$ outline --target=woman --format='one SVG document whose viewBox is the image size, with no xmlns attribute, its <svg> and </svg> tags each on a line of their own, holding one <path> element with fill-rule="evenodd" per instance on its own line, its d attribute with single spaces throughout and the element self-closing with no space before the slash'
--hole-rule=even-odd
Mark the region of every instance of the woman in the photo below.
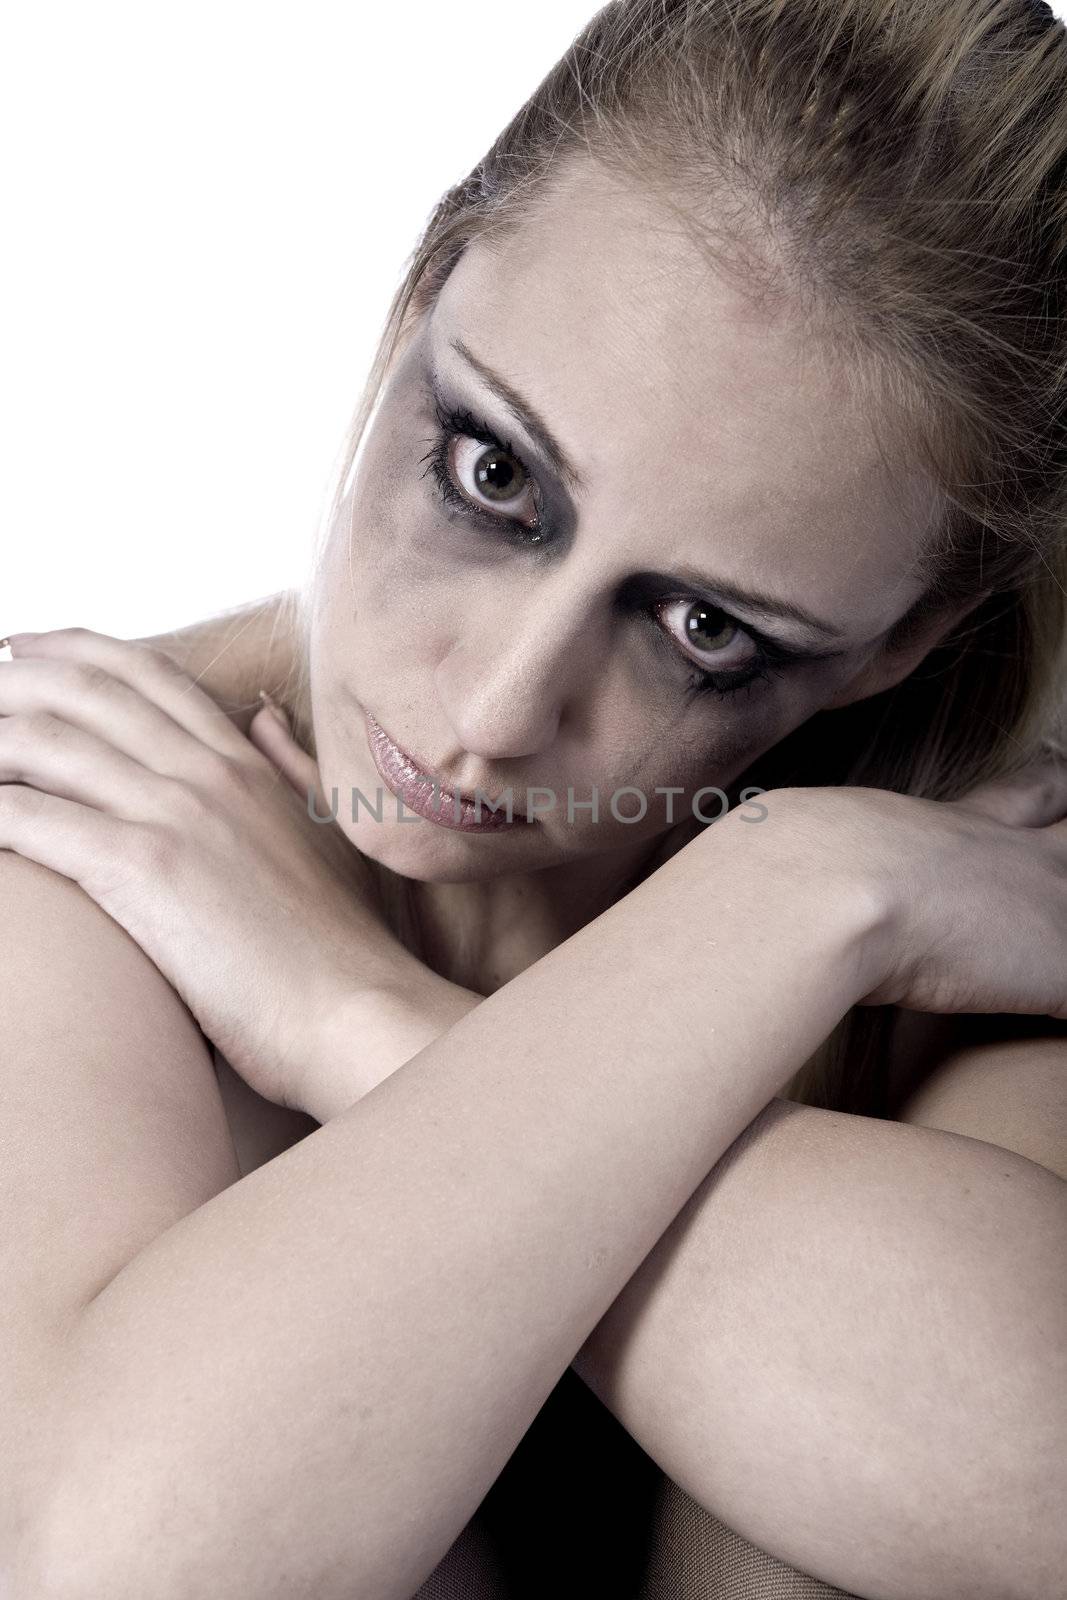
<svg viewBox="0 0 1067 1600">
<path fill-rule="evenodd" d="M 1043 741 L 1057 731 L 1065 625 L 1063 280 L 1067 46 L 1047 7 L 999 0 L 619 1 L 597 14 L 478 167 L 436 208 L 398 294 L 344 455 L 309 590 L 153 642 L 150 648 L 79 629 L 13 639 L 0 675 L 0 830 L 9 928 L 6 1106 L 3 1569 L 12 1595 L 396 1597 L 496 1593 L 478 1515 L 573 1368 L 632 1439 L 676 1491 L 645 1593 L 797 1593 L 929 1597 L 1051 1595 L 1063 1566 L 1062 1119 L 1067 788 Z M 556 1570 L 507 1592 L 638 1592 L 639 1551 L 610 1582 Z M 477 830 L 456 795 L 510 791 L 516 816 Z M 246 703 L 263 683 L 276 689 L 296 735 Z"/>
</svg>

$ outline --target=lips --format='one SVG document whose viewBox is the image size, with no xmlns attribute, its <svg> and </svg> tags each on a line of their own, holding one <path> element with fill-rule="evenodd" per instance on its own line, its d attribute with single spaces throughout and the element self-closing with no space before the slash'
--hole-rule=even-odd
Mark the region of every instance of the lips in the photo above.
<svg viewBox="0 0 1067 1600">
<path fill-rule="evenodd" d="M 437 781 L 432 770 L 395 743 L 368 710 L 364 710 L 370 747 L 378 771 L 390 789 L 413 812 L 439 824 L 465 831 L 494 831 L 528 823 L 528 817 L 513 806 L 511 821 L 505 811 L 495 813 L 489 809 L 491 804 L 501 802 L 503 797 L 480 794 L 481 805 L 476 809 L 475 796 L 461 790 L 452 790 Z"/>
</svg>

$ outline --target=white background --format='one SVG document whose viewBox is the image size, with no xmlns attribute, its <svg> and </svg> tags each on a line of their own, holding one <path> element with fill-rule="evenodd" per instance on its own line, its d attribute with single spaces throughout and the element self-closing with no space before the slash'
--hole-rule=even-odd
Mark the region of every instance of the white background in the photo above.
<svg viewBox="0 0 1067 1600">
<path fill-rule="evenodd" d="M 164 630 L 301 581 L 331 468 L 405 258 L 439 194 L 468 171 L 596 9 L 598 0 L 410 0 L 405 4 L 324 0 L 189 0 L 181 6 L 111 0 L 38 0 L 9 7 L 0 39 L 0 182 L 6 279 L 0 347 L 0 634 L 80 624 L 125 637 Z"/>
<path fill-rule="evenodd" d="M 176 626 L 302 580 L 333 461 L 360 391 L 402 266 L 440 193 L 467 173 L 596 9 L 598 0 L 507 0 L 502 4 L 309 0 L 188 0 L 178 7 L 137 0 L 27 0 L 9 7 L 0 34 L 0 207 L 5 282 L 0 340 L 0 635 L 78 624 L 128 638 Z"/>
</svg>

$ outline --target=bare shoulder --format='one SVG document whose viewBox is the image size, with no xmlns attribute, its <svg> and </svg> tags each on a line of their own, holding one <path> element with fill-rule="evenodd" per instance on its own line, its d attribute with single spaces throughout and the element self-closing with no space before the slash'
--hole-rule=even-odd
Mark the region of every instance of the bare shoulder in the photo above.
<svg viewBox="0 0 1067 1600">
<path fill-rule="evenodd" d="M 22 1310 L 33 1320 L 57 1319 L 87 1299 L 154 1237 L 240 1175 L 206 1040 L 184 1003 L 136 942 L 73 881 L 11 851 L 0 851 L 0 907 L 5 935 L 0 963 L 0 1015 L 3 1021 L 2 1083 L 5 1159 L 0 1165 L 0 1266 L 10 1293 L 27 1297 Z"/>
<path fill-rule="evenodd" d="M 1014 1151 L 1067 1179 L 1067 1021 L 1051 1017 L 973 1015 L 938 1020 L 923 1033 L 920 1024 L 906 1022 L 895 1032 L 897 1084 L 900 1090 L 894 1103 L 892 1119 L 961 1134 Z M 918 1070 L 906 1062 L 908 1038 L 918 1049 Z"/>
<path fill-rule="evenodd" d="M 88 1302 L 163 1233 L 239 1179 L 240 1170 L 207 1043 L 184 1003 L 136 942 L 73 881 L 9 850 L 0 850 L 0 911 L 4 938 L 0 958 L 0 1106 L 0 1274 L 4 1287 L 4 1315 L 0 1319 L 0 1426 L 7 1479 L 18 1488 L 0 1504 L 0 1547 L 52 1481 L 52 1429 L 46 1422 L 66 1341 Z"/>
</svg>

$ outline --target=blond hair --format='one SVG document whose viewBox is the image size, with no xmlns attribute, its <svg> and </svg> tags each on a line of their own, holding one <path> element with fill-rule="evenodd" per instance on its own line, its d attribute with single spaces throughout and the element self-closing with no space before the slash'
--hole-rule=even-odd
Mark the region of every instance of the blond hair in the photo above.
<svg viewBox="0 0 1067 1600">
<path fill-rule="evenodd" d="M 892 645 L 933 609 L 973 600 L 973 609 L 899 686 L 843 709 L 817 713 L 752 767 L 750 783 L 863 784 L 943 800 L 1030 760 L 1044 735 L 1060 732 L 1067 587 L 1065 411 L 1067 336 L 1062 310 L 1067 269 L 1067 59 L 1064 26 L 1041 0 L 612 0 L 591 19 L 471 172 L 440 198 L 404 267 L 362 395 L 336 463 L 318 548 L 329 533 L 362 437 L 392 362 L 472 240 L 492 246 L 549 202 L 565 160 L 589 158 L 676 206 L 724 270 L 738 270 L 755 298 L 786 305 L 847 364 L 850 376 L 937 488 L 943 512 L 931 539 L 926 593 L 891 633 Z M 883 1115 L 887 1012 L 856 1007 L 783 1091 L 787 1097 L 834 1108 Z M 295 595 L 292 625 L 302 647 L 284 695 L 301 739 L 313 750 L 306 667 L 307 593 Z M 418 945 L 403 878 L 378 867 L 383 908 L 407 944 Z"/>
</svg>

